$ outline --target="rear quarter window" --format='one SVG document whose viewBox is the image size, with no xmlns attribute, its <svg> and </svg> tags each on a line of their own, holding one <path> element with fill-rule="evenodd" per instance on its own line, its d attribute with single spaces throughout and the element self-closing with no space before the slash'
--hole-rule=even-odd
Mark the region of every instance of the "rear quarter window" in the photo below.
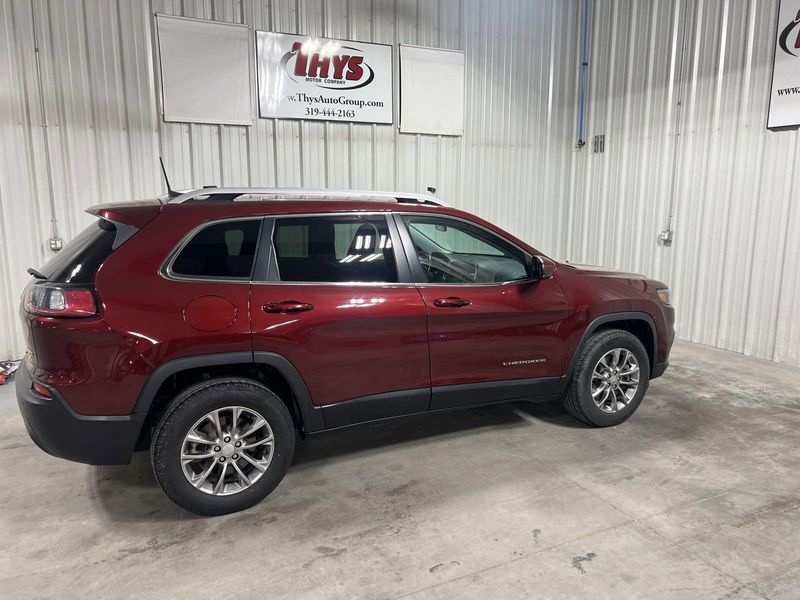
<svg viewBox="0 0 800 600">
<path fill-rule="evenodd" d="M 255 257 L 261 224 L 261 219 L 249 219 L 251 220 L 229 221 L 208 225 L 196 233 L 178 252 L 169 269 L 170 274 L 183 278 L 220 278 L 245 279 L 250 278 Z"/>
</svg>

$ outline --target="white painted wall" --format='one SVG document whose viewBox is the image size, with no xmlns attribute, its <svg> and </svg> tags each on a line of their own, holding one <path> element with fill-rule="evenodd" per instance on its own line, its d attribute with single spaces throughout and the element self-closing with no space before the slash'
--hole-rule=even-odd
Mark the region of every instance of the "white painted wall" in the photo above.
<svg viewBox="0 0 800 600">
<path fill-rule="evenodd" d="M 607 135 L 604 155 L 575 149 L 581 1 L 577 0 L 157 0 L 151 2 L 130 0 L 0 0 L 0 297 L 0 357 L 19 356 L 23 349 L 16 312 L 27 266 L 44 262 L 51 215 L 42 125 L 46 114 L 56 219 L 62 236 L 69 239 L 89 220 L 81 210 L 95 203 L 157 196 L 163 190 L 156 158 L 163 154 L 176 188 L 206 184 L 344 187 L 421 191 L 435 185 L 443 198 L 500 224 L 556 258 L 605 264 L 646 273 L 672 283 L 678 306 L 678 333 L 682 337 L 800 366 L 800 208 L 790 200 L 800 192 L 800 138 L 797 132 L 772 133 L 764 130 L 777 0 L 593 0 L 587 133 Z M 169 124 L 159 122 L 152 26 L 153 12 L 246 23 L 255 28 L 396 44 L 404 42 L 466 51 L 466 130 L 463 138 L 400 134 L 393 126 L 261 120 L 252 127 Z M 655 243 L 669 212 L 672 166 L 676 157 L 675 243 L 668 249 Z M 34 47 L 34 16 L 42 68 L 44 107 L 39 101 Z M 675 111 L 680 79 L 684 93 L 680 121 Z M 685 44 L 683 77 L 678 78 L 680 49 Z"/>
</svg>

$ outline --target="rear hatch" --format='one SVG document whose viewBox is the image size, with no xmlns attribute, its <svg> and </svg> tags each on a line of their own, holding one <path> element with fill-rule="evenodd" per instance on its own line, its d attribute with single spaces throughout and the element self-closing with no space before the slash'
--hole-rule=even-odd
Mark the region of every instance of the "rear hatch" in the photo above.
<svg viewBox="0 0 800 600">
<path fill-rule="evenodd" d="M 69 342 L 63 334 L 69 331 L 92 329 L 88 322 L 95 321 L 102 311 L 102 303 L 93 284 L 98 271 L 111 254 L 154 218 L 161 211 L 161 203 L 155 200 L 150 202 L 100 205 L 86 210 L 99 218 L 66 245 L 40 269 L 30 268 L 29 272 L 33 277 L 23 294 L 21 311 L 28 349 L 28 358 L 31 367 L 42 367 L 46 369 L 63 368 L 69 361 L 66 356 L 59 359 L 53 355 L 69 351 L 63 344 Z M 48 355 L 52 359 L 41 362 Z"/>
</svg>

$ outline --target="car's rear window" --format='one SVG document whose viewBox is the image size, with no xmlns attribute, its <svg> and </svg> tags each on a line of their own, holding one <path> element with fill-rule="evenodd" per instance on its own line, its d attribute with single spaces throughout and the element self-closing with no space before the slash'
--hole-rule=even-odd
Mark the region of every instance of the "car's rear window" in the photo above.
<svg viewBox="0 0 800 600">
<path fill-rule="evenodd" d="M 114 241 L 116 236 L 116 228 L 114 224 L 102 219 L 98 219 L 69 242 L 39 270 L 52 282 L 86 284 L 93 283 L 96 273 L 100 266 L 112 253 Z"/>
</svg>

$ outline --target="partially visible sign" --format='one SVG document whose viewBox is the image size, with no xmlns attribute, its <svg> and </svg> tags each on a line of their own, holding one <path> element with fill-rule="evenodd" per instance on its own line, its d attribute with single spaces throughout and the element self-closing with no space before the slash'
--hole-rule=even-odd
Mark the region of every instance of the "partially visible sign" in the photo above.
<svg viewBox="0 0 800 600">
<path fill-rule="evenodd" d="M 257 31 L 257 61 L 260 116 L 266 118 L 304 119 L 392 124 L 393 120 L 392 83 L 393 79 L 392 47 L 387 45 Z"/>
<path fill-rule="evenodd" d="M 777 27 L 774 66 L 768 123 L 768 128 L 774 128 L 800 126 L 800 0 L 782 0 L 780 6 Z"/>
</svg>

